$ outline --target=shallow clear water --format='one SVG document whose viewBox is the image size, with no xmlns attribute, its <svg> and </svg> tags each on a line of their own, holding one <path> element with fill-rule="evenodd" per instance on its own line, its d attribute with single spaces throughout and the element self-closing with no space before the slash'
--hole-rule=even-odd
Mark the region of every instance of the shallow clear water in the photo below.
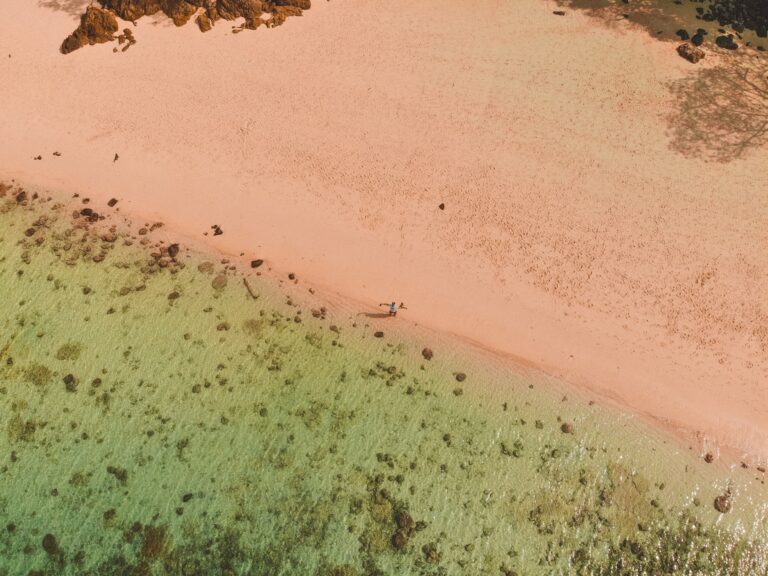
<svg viewBox="0 0 768 576">
<path fill-rule="evenodd" d="M 100 239 L 108 227 L 39 201 L 19 202 L 8 189 L 0 200 L 0 513 L 0 574 L 297 574 L 346 576 L 384 574 L 767 574 L 768 495 L 760 472 L 711 466 L 628 418 L 577 398 L 564 399 L 562 389 L 542 377 L 493 366 L 435 336 L 433 360 L 422 358 L 423 333 L 374 336 L 374 328 L 345 313 L 328 317 L 287 294 L 274 279 L 249 274 L 250 295 L 240 272 L 183 250 L 160 268 L 150 246 Z M 731 512 L 717 513 L 714 498 L 729 492 Z M 226 275 L 226 287 L 214 287 L 220 274 Z"/>
</svg>

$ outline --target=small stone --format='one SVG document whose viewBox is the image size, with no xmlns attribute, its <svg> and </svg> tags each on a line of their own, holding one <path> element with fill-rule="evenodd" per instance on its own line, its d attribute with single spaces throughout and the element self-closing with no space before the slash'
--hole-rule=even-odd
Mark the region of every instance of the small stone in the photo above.
<svg viewBox="0 0 768 576">
<path fill-rule="evenodd" d="M 250 262 L 250 264 L 251 268 L 255 268 L 253 269 L 260 267 L 263 263 L 264 262 L 263 259 L 255 259 Z"/>
<path fill-rule="evenodd" d="M 294 280 L 296 279 L 296 275 L 293 273 L 289 273 L 288 276 L 289 280 Z"/>
<path fill-rule="evenodd" d="M 424 348 L 421 353 L 422 353 L 423 358 L 428 361 L 432 359 L 434 355 L 433 351 L 429 348 Z"/>
<path fill-rule="evenodd" d="M 462 372 L 458 372 L 454 374 L 456 381 L 461 382 L 465 381 L 466 379 L 466 374 Z"/>
<path fill-rule="evenodd" d="M 440 203 L 438 207 L 441 210 L 445 210 L 445 205 L 444 203 Z"/>
<path fill-rule="evenodd" d="M 566 12 L 564 11 L 557 10 L 552 12 L 554 13 L 552 14 L 560 16 L 565 16 L 566 14 Z"/>
<path fill-rule="evenodd" d="M 175 291 L 174 291 L 170 293 L 169 292 L 168 299 L 170 300 L 174 300 L 179 298 L 180 296 L 179 292 Z"/>
<path fill-rule="evenodd" d="M 193 498 L 193 494 L 191 493 L 187 493 L 182 496 L 182 500 L 184 503 L 188 502 Z"/>
<path fill-rule="evenodd" d="M 563 423 L 561 426 L 561 432 L 567 434 L 572 434 L 574 431 L 574 427 L 572 423 Z"/>
<path fill-rule="evenodd" d="M 712 463 L 714 460 L 714 456 L 712 453 L 708 452 L 709 453 L 706 453 L 704 457 L 704 461 L 707 463 Z"/>
<path fill-rule="evenodd" d="M 384 332 L 382 331 L 377 331 L 374 333 L 374 337 L 378 338 L 382 338 L 384 336 Z"/>
<path fill-rule="evenodd" d="M 180 249 L 179 244 L 175 243 L 168 246 L 168 254 L 171 258 L 175 258 L 178 254 Z"/>
<path fill-rule="evenodd" d="M 108 201 L 107 205 L 110 207 L 114 207 L 118 202 L 118 200 L 114 198 L 112 198 Z"/>
</svg>

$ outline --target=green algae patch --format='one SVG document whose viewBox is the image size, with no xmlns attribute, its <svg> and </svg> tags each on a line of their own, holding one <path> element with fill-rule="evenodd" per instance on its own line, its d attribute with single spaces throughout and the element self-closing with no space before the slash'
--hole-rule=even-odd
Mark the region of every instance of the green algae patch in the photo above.
<svg viewBox="0 0 768 576">
<path fill-rule="evenodd" d="M 428 348 L 389 329 L 382 339 L 350 313 L 337 314 L 285 292 L 268 276 L 247 276 L 229 263 L 204 260 L 165 241 L 148 226 L 143 232 L 117 229 L 92 206 L 57 207 L 6 186 L 0 205 L 0 286 L 3 293 L 0 352 L 0 512 L 0 575 L 226 574 L 340 576 L 489 574 L 518 575 L 767 574 L 767 495 L 762 472 L 710 466 L 629 418 L 576 399 L 568 400 L 545 378 L 492 367 L 434 337 Z"/>
</svg>

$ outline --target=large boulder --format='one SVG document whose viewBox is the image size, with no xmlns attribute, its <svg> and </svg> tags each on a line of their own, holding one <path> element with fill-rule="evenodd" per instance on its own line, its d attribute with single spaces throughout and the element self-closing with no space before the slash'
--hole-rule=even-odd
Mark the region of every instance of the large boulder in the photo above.
<svg viewBox="0 0 768 576">
<path fill-rule="evenodd" d="M 81 18 L 80 26 L 68 37 L 64 41 L 61 47 L 61 52 L 67 54 L 84 46 L 108 42 L 114 40 L 114 35 L 118 30 L 118 24 L 114 14 L 110 12 L 94 6 L 89 6 Z"/>
<path fill-rule="evenodd" d="M 697 63 L 706 56 L 703 50 L 692 45 L 688 43 L 684 43 L 678 46 L 677 51 L 680 56 L 692 63 Z"/>
</svg>

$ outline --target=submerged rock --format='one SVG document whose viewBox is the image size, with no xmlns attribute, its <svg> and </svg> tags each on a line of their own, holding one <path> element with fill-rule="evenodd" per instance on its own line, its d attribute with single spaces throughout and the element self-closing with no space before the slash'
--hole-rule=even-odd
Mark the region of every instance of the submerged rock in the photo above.
<svg viewBox="0 0 768 576">
<path fill-rule="evenodd" d="M 63 42 L 60 49 L 63 54 L 68 54 L 86 45 L 90 45 L 112 41 L 118 29 L 117 21 L 113 13 L 94 6 L 89 6 L 81 18 L 80 26 L 68 37 Z"/>
<path fill-rule="evenodd" d="M 219 290 L 224 288 L 227 284 L 227 277 L 223 274 L 219 274 L 212 280 L 211 284 L 213 288 Z"/>
<path fill-rule="evenodd" d="M 45 552 L 50 555 L 54 555 L 58 554 L 60 550 L 58 544 L 56 537 L 52 534 L 48 533 L 43 537 L 42 542 L 42 546 Z"/>
<path fill-rule="evenodd" d="M 727 513 L 731 511 L 732 507 L 732 503 L 731 499 L 730 494 L 726 493 L 715 498 L 714 502 L 714 506 L 717 511 L 721 513 Z"/>
</svg>

